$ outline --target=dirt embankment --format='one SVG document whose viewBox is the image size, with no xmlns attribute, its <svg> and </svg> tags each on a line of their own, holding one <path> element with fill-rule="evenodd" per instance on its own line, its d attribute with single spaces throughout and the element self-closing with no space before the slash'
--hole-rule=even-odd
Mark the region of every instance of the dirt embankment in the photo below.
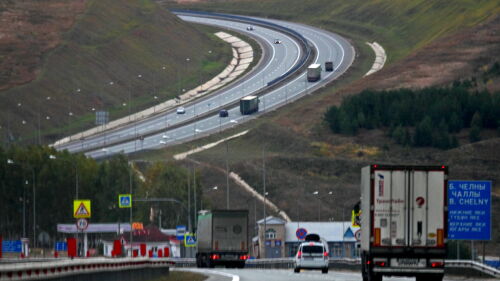
<svg viewBox="0 0 500 281">
<path fill-rule="evenodd" d="M 26 0 L 22 1 L 14 0 L 2 0 L 0 3 L 0 90 L 4 90 L 14 86 L 24 84 L 36 79 L 37 73 L 41 67 L 43 54 L 58 46 L 63 40 L 62 33 L 70 28 L 75 21 L 77 15 L 84 11 L 87 0 L 47 0 L 43 1 L 33 0 Z"/>
<path fill-rule="evenodd" d="M 448 84 L 455 80 L 466 78 L 477 75 L 484 68 L 499 60 L 500 48 L 500 15 L 485 23 L 456 33 L 452 35 L 439 39 L 399 62 L 390 66 L 376 74 L 365 78 L 346 88 L 344 92 L 355 93 L 367 88 L 380 89 L 409 88 L 420 88 Z M 489 81 L 486 86 L 490 91 L 500 90 L 500 82 L 500 81 Z"/>
</svg>

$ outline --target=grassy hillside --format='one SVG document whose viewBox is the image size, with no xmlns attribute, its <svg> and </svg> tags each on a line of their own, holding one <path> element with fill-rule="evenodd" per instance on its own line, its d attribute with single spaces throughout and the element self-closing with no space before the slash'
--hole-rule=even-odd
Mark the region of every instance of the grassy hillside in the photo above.
<svg viewBox="0 0 500 281">
<path fill-rule="evenodd" d="M 429 81 L 426 85 L 451 83 L 455 79 L 469 79 L 477 75 L 478 66 L 485 68 L 496 60 L 500 44 L 498 20 L 489 20 L 499 14 L 500 1 L 402 1 L 379 0 L 375 1 L 279 0 L 258 1 L 242 0 L 238 1 L 209 1 L 186 5 L 167 4 L 171 7 L 192 8 L 224 12 L 259 15 L 304 22 L 342 33 L 353 41 L 359 53 L 357 70 L 309 96 L 222 134 L 227 136 L 247 129 L 251 130 L 249 134 L 229 142 L 229 169 L 238 174 L 259 192 L 263 192 L 263 149 L 265 150 L 266 186 L 270 199 L 289 214 L 293 220 L 317 220 L 319 210 L 322 220 L 347 219 L 351 208 L 359 199 L 360 168 L 371 163 L 450 165 L 450 179 L 487 180 L 499 182 L 500 156 L 498 132 L 491 130 L 482 131 L 483 141 L 469 144 L 467 129 L 459 135 L 459 147 L 448 150 L 429 148 L 414 148 L 398 145 L 387 136 L 384 130 L 363 130 L 353 137 L 332 134 L 321 119 L 328 106 L 340 103 L 348 88 L 355 83 L 357 91 L 374 86 L 381 89 L 400 87 L 399 73 Z M 223 172 L 225 165 L 225 145 L 221 145 L 190 156 L 200 163 L 198 167 L 204 175 L 202 185 L 215 208 L 224 208 L 225 176 Z M 385 69 L 370 77 L 354 82 L 353 73 L 362 74 L 359 58 L 372 62 L 368 58 L 370 50 L 363 49 L 364 41 L 376 41 L 381 43 L 389 54 L 390 63 Z M 206 139 L 157 152 L 143 153 L 138 158 L 165 159 L 177 152 L 186 150 L 193 145 L 208 143 L 223 137 L 212 136 Z M 230 194 L 238 206 L 250 208 L 251 218 L 254 214 L 251 198 L 230 181 Z M 500 208 L 493 207 L 493 233 L 498 233 Z M 487 249 L 493 255 L 500 243 L 500 235 L 495 234 Z M 498 206 L 500 192 L 496 186 L 493 197 L 493 205 Z M 257 204 L 257 219 L 262 218 L 262 204 Z M 212 186 L 221 186 L 216 193 L 210 190 Z M 443 79 L 437 79 L 444 71 L 448 75 Z M 319 191 L 320 197 L 313 195 L 313 191 Z M 376 83 L 383 79 L 383 86 Z M 411 64 L 404 64 L 410 58 Z"/>
<path fill-rule="evenodd" d="M 151 106 L 155 103 L 179 95 L 183 89 L 188 89 L 220 72 L 228 64 L 231 54 L 230 46 L 215 38 L 213 29 L 196 27 L 182 21 L 152 1 L 148 0 L 88 0 L 84 12 L 79 15 L 71 29 L 63 35 L 62 41 L 49 52 L 43 53 L 35 81 L 0 92 L 0 115 L 3 139 L 20 140 L 34 144 L 38 129 L 46 136 L 45 143 L 66 133 L 73 132 L 92 125 L 94 121 L 94 110 L 109 110 L 111 119 L 128 113 L 130 105 L 132 111 Z"/>
<path fill-rule="evenodd" d="M 448 1 L 418 0 L 414 1 L 402 0 L 379 0 L 375 1 L 355 0 L 348 1 L 336 0 L 279 0 L 257 1 L 252 0 L 224 1 L 216 0 L 212 1 L 199 1 L 200 3 L 181 5 L 168 5 L 172 7 L 192 8 L 222 12 L 249 14 L 304 22 L 339 32 L 350 38 L 380 42 L 386 48 L 389 58 L 389 62 L 400 59 L 416 49 L 425 45 L 434 39 L 447 33 L 458 30 L 463 27 L 476 25 L 491 16 L 500 12 L 500 1 L 482 1 L 466 0 Z"/>
</svg>

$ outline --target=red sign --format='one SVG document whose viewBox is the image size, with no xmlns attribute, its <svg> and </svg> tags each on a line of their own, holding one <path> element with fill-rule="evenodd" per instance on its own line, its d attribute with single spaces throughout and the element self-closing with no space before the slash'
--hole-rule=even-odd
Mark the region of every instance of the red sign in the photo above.
<svg viewBox="0 0 500 281">
<path fill-rule="evenodd" d="M 296 236 L 299 240 L 303 240 L 307 234 L 307 230 L 304 228 L 298 228 L 296 231 Z"/>
<path fill-rule="evenodd" d="M 76 239 L 74 238 L 67 238 L 67 253 L 68 257 L 76 257 L 77 255 L 77 246 Z"/>
<path fill-rule="evenodd" d="M 418 207 L 422 207 L 424 204 L 425 203 L 425 199 L 422 197 L 417 197 L 416 200 Z"/>
</svg>

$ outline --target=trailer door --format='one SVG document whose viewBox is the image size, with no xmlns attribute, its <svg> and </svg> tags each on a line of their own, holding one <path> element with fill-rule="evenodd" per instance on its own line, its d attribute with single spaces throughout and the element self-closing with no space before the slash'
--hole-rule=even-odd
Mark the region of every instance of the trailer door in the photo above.
<svg viewBox="0 0 500 281">
<path fill-rule="evenodd" d="M 421 171 L 417 170 L 410 172 L 410 179 L 411 191 L 409 200 L 410 202 L 410 218 L 411 222 L 410 233 L 410 246 L 419 247 L 444 247 L 445 201 L 445 171 Z"/>
<path fill-rule="evenodd" d="M 382 246 L 386 247 L 395 246 L 405 246 L 407 239 L 406 235 L 407 231 L 407 209 L 406 205 L 408 192 L 408 183 L 406 170 L 374 170 L 374 177 L 373 193 L 374 197 L 374 241 L 373 246 Z"/>
</svg>

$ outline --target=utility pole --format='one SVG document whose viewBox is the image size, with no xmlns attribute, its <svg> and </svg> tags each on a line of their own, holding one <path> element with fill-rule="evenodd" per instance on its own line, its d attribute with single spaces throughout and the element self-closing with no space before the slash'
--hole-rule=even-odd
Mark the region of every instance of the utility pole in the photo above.
<svg viewBox="0 0 500 281">
<path fill-rule="evenodd" d="M 264 238 L 263 257 L 261 258 L 266 258 L 266 247 L 267 237 L 266 235 L 267 229 L 266 206 L 266 177 L 265 158 L 265 147 L 263 147 L 262 150 L 262 154 L 263 160 L 262 164 L 263 182 L 264 205 L 263 207 L 264 219 Z"/>
</svg>

